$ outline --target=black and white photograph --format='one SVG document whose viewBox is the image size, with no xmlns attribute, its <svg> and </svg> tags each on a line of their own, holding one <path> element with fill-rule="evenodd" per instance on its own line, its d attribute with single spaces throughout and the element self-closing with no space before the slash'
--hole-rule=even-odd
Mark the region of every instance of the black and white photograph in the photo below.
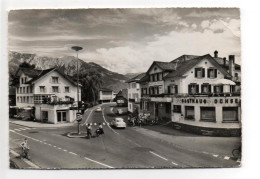
<svg viewBox="0 0 260 179">
<path fill-rule="evenodd" d="M 240 8 L 210 7 L 170 8 L 111 8 L 53 9 L 12 9 L 8 11 L 8 60 L 9 140 L 9 166 L 11 170 L 43 170 L 140 169 L 229 168 L 240 168 L 242 164 L 242 121 L 241 88 L 241 37 Z"/>
</svg>

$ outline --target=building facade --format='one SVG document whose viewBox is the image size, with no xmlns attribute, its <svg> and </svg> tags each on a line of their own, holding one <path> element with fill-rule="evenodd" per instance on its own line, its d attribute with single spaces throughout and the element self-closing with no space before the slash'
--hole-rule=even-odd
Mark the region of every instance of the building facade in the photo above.
<svg viewBox="0 0 260 179">
<path fill-rule="evenodd" d="M 70 78 L 61 72 L 54 68 L 45 70 L 40 70 L 20 68 L 15 75 L 19 77 L 19 83 L 16 89 L 16 107 L 28 109 L 33 108 L 35 112 L 35 120 L 43 121 L 50 123 L 69 122 L 73 122 L 76 118 L 76 113 L 75 106 L 77 106 L 77 102 L 81 100 L 81 84 L 79 87 L 79 91 L 77 94 L 77 84 Z"/>
<path fill-rule="evenodd" d="M 214 57 L 208 54 L 203 56 L 198 56 L 184 55 L 170 62 L 154 62 L 146 73 L 146 76 L 140 80 L 141 94 L 141 111 L 144 113 L 150 113 L 151 118 L 165 122 L 173 122 L 175 126 L 198 132 L 198 130 L 202 130 L 210 131 L 213 129 L 222 129 L 238 131 L 241 129 L 241 115 L 240 78 L 241 74 L 239 65 L 235 64 L 235 57 L 231 54 L 228 61 L 226 58 L 219 58 L 217 50 L 214 53 Z"/>
<path fill-rule="evenodd" d="M 145 75 L 145 73 L 142 73 L 127 81 L 125 82 L 128 83 L 128 110 L 131 114 L 132 113 L 137 110 L 139 113 L 140 109 L 140 104 L 141 94 L 141 90 L 139 82 L 140 78 L 141 80 Z"/>
<path fill-rule="evenodd" d="M 113 90 L 106 88 L 102 88 L 100 89 L 99 90 L 99 97 L 98 95 L 99 99 L 98 98 L 99 103 L 103 104 L 102 103 L 112 102 L 112 101 L 115 97 L 115 95 L 113 91 Z"/>
</svg>

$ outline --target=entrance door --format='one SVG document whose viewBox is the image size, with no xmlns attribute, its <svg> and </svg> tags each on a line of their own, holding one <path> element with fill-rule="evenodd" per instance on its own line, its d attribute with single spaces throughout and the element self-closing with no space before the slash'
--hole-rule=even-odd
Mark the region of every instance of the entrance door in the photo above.
<svg viewBox="0 0 260 179">
<path fill-rule="evenodd" d="M 158 117 L 158 103 L 155 103 L 155 117 Z"/>
<path fill-rule="evenodd" d="M 66 111 L 57 111 L 57 121 L 60 122 L 65 122 L 66 120 Z"/>
</svg>

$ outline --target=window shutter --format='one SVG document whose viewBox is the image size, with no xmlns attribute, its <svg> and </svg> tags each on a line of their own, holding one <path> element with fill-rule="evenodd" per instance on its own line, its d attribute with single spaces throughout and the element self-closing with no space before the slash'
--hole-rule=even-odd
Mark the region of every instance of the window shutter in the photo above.
<svg viewBox="0 0 260 179">
<path fill-rule="evenodd" d="M 202 76 L 204 79 L 205 75 L 205 69 L 203 67 L 202 72 Z"/>
<path fill-rule="evenodd" d="M 175 93 L 178 94 L 178 85 L 175 85 Z"/>
<path fill-rule="evenodd" d="M 191 93 L 191 85 L 188 85 L 188 93 Z"/>
<path fill-rule="evenodd" d="M 198 69 L 195 69 L 195 73 L 194 74 L 197 79 L 197 73 Z"/>
<path fill-rule="evenodd" d="M 216 86 L 214 86 L 214 93 L 216 93 Z"/>
<path fill-rule="evenodd" d="M 219 87 L 221 88 L 220 89 L 221 93 L 223 93 L 223 85 Z"/>
<path fill-rule="evenodd" d="M 204 93 L 203 89 L 204 85 L 201 85 L 201 93 Z"/>
<path fill-rule="evenodd" d="M 207 69 L 207 76 L 209 79 L 210 75 L 210 69 Z"/>
<path fill-rule="evenodd" d="M 215 78 L 217 78 L 217 69 L 214 69 L 215 74 Z"/>
<path fill-rule="evenodd" d="M 208 92 L 211 93 L 211 85 L 208 85 Z"/>
<path fill-rule="evenodd" d="M 196 85 L 196 93 L 199 93 L 199 85 Z"/>
<path fill-rule="evenodd" d="M 171 86 L 168 86 L 168 94 L 172 93 L 171 92 Z"/>
</svg>

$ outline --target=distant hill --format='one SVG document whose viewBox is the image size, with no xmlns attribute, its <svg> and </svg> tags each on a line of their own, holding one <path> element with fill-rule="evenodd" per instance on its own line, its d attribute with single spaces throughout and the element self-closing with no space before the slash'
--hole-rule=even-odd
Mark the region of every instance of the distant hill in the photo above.
<svg viewBox="0 0 260 179">
<path fill-rule="evenodd" d="M 126 76 L 125 77 L 129 79 L 133 78 L 141 73 L 128 73 L 124 75 Z"/>
<path fill-rule="evenodd" d="M 77 71 L 76 67 L 77 63 L 77 59 L 75 57 L 71 56 L 66 56 L 58 58 L 46 57 L 42 56 L 38 56 L 35 54 L 30 54 L 14 52 L 10 51 L 9 54 L 9 73 L 11 74 L 15 74 L 15 73 L 19 67 L 19 65 L 25 61 L 31 64 L 34 64 L 37 69 L 47 69 L 49 68 L 65 66 L 65 71 L 68 75 L 72 75 L 76 73 Z M 82 60 L 79 60 L 79 67 L 83 66 L 81 67 L 88 69 L 89 71 L 93 71 L 101 74 L 103 78 L 104 82 L 104 87 L 109 88 L 113 90 L 118 91 L 121 89 L 127 88 L 127 84 L 124 82 L 129 79 L 128 77 L 118 73 L 110 71 L 99 65 L 93 62 L 88 63 Z"/>
</svg>

